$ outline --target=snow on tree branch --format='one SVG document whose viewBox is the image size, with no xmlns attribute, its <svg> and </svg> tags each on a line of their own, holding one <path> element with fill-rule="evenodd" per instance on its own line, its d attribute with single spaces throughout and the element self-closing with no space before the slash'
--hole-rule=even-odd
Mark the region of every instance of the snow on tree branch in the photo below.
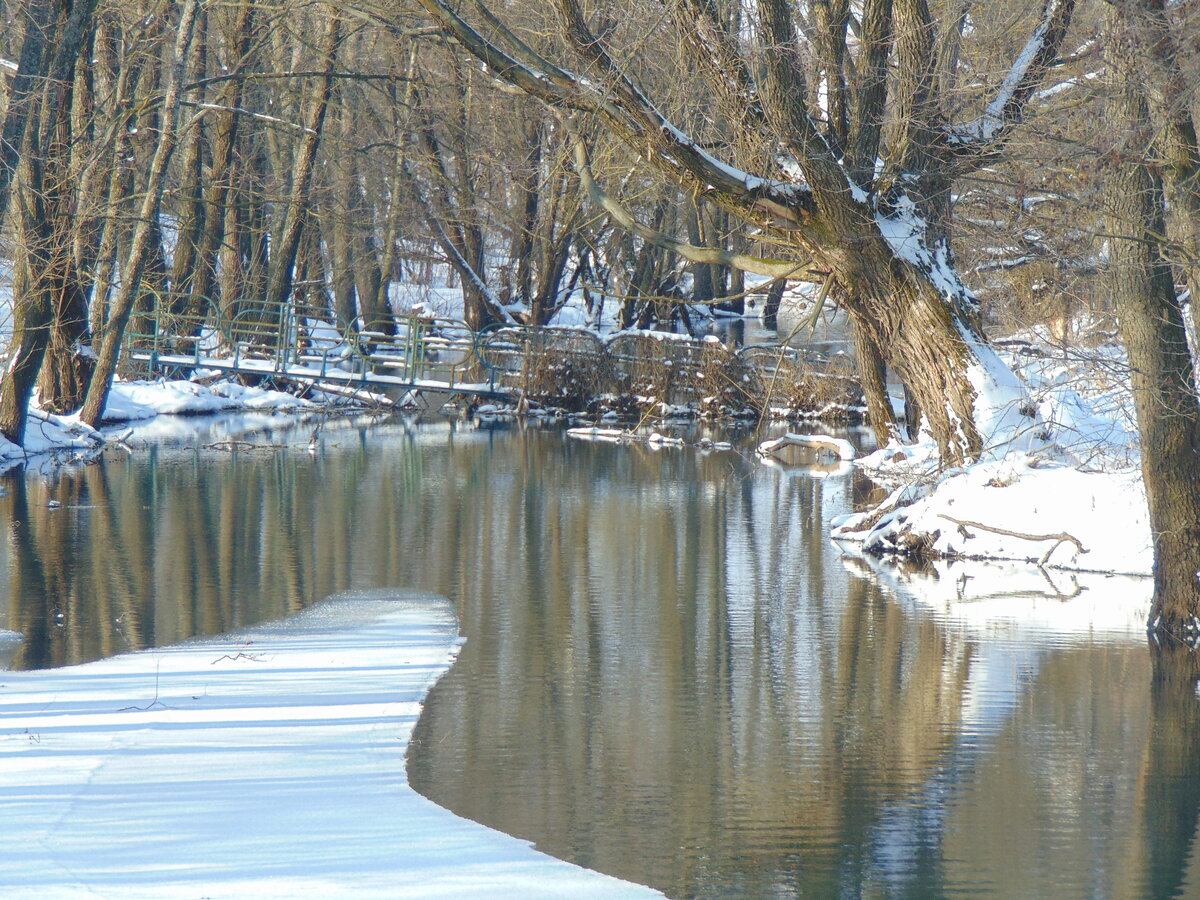
<svg viewBox="0 0 1200 900">
<path fill-rule="evenodd" d="M 1048 68 L 1057 59 L 1076 5 L 1075 0 L 1047 0 L 1042 19 L 1011 67 L 996 93 L 980 116 L 971 122 L 947 125 L 944 135 L 952 146 L 978 150 L 1001 139 L 1010 126 L 1020 121 L 1029 100 Z"/>
</svg>

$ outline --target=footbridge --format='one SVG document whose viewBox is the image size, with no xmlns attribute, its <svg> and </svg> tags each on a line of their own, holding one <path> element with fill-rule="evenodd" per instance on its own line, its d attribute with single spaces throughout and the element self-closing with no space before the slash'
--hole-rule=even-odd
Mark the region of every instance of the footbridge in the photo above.
<svg viewBox="0 0 1200 900">
<path fill-rule="evenodd" d="M 175 311 L 166 303 L 132 318 L 126 334 L 124 360 L 133 371 L 183 377 L 200 370 L 233 374 L 251 383 L 306 386 L 328 393 L 365 397 L 387 405 L 414 404 L 426 408 L 439 407 L 457 395 L 511 403 L 528 396 L 544 403 L 579 408 L 585 399 L 620 394 L 636 397 L 644 404 L 703 406 L 719 402 L 725 407 L 797 402 L 815 408 L 824 403 L 853 402 L 853 373 L 829 367 L 835 356 L 820 346 L 791 347 L 763 343 L 734 349 L 712 337 L 699 339 L 659 332 L 619 332 L 604 338 L 587 329 L 506 325 L 475 331 L 461 320 L 427 315 L 397 316 L 387 332 L 338 328 L 326 311 L 295 304 L 245 304 L 230 313 L 208 303 L 202 310 Z"/>
</svg>

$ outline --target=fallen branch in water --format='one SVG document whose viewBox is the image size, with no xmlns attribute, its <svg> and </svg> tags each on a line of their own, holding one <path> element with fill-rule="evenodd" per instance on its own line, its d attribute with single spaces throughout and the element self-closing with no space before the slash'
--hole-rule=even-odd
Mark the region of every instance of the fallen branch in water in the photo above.
<svg viewBox="0 0 1200 900">
<path fill-rule="evenodd" d="M 959 526 L 960 533 L 967 538 L 972 536 L 964 530 L 969 527 L 997 534 L 1035 542 L 1052 541 L 1056 542 L 1042 557 L 1038 562 L 1038 566 L 1044 566 L 1057 548 L 1064 543 L 1073 543 L 1080 555 L 1088 552 L 1077 538 L 1065 532 L 1041 535 L 1023 533 L 966 520 L 960 520 L 944 514 L 939 514 L 939 517 Z"/>
<path fill-rule="evenodd" d="M 203 449 L 233 452 L 240 450 L 271 450 L 288 449 L 288 445 L 282 444 L 258 444 L 243 440 L 227 439 L 204 445 Z"/>
</svg>

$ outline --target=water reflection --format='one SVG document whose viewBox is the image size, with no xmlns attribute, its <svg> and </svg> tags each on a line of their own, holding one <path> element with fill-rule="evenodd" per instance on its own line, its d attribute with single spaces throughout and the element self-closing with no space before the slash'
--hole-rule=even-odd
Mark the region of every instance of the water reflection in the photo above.
<svg viewBox="0 0 1200 900">
<path fill-rule="evenodd" d="M 7 482 L 0 509 L 8 530 L 3 626 L 27 633 L 18 665 L 60 664 L 276 617 L 341 589 L 395 584 L 442 592 L 455 600 L 468 641 L 456 666 L 434 691 L 415 739 L 409 775 L 418 788 L 454 811 L 532 840 L 548 852 L 685 897 L 1196 896 L 1194 837 L 1200 793 L 1200 721 L 1192 663 L 1150 654 L 1137 633 L 1095 619 L 1097 589 L 1040 590 L 1037 573 L 1004 579 L 986 569 L 919 572 L 902 582 L 844 561 L 824 525 L 862 490 L 848 475 L 767 468 L 736 454 L 573 441 L 552 430 L 394 423 L 328 426 L 316 454 L 306 450 L 311 428 L 256 437 L 257 449 L 222 456 L 163 446 L 145 459 L 113 456 L 100 465 Z M 1043 604 L 1042 625 L 1022 629 L 1003 624 L 1016 603 Z M 1068 617 L 1091 623 L 1064 637 Z"/>
</svg>

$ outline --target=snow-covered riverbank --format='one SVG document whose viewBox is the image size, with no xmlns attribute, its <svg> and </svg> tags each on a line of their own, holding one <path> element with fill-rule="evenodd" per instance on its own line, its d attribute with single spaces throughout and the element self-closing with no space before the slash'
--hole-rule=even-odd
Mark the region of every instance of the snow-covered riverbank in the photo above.
<svg viewBox="0 0 1200 900">
<path fill-rule="evenodd" d="M 245 386 L 229 381 L 218 381 L 210 385 L 186 380 L 114 382 L 103 417 L 107 423 L 143 422 L 160 417 L 211 415 L 224 412 L 251 414 L 316 411 L 319 405 L 283 392 Z M 0 473 L 23 463 L 66 458 L 87 457 L 103 448 L 107 440 L 99 431 L 81 423 L 76 416 L 59 416 L 45 412 L 31 404 L 26 429 L 24 447 L 18 446 L 0 437 Z"/>
<path fill-rule="evenodd" d="M 453 660 L 460 640 L 450 603 L 432 594 L 359 593 L 340 596 L 290 618 L 232 635 L 120 656 L 61 670 L 0 673 L 0 889 L 5 897 L 290 897 L 513 897 L 582 898 L 658 896 L 655 892 L 553 859 L 525 843 L 454 815 L 413 792 L 406 780 L 404 757 L 424 696 Z"/>
</svg>

